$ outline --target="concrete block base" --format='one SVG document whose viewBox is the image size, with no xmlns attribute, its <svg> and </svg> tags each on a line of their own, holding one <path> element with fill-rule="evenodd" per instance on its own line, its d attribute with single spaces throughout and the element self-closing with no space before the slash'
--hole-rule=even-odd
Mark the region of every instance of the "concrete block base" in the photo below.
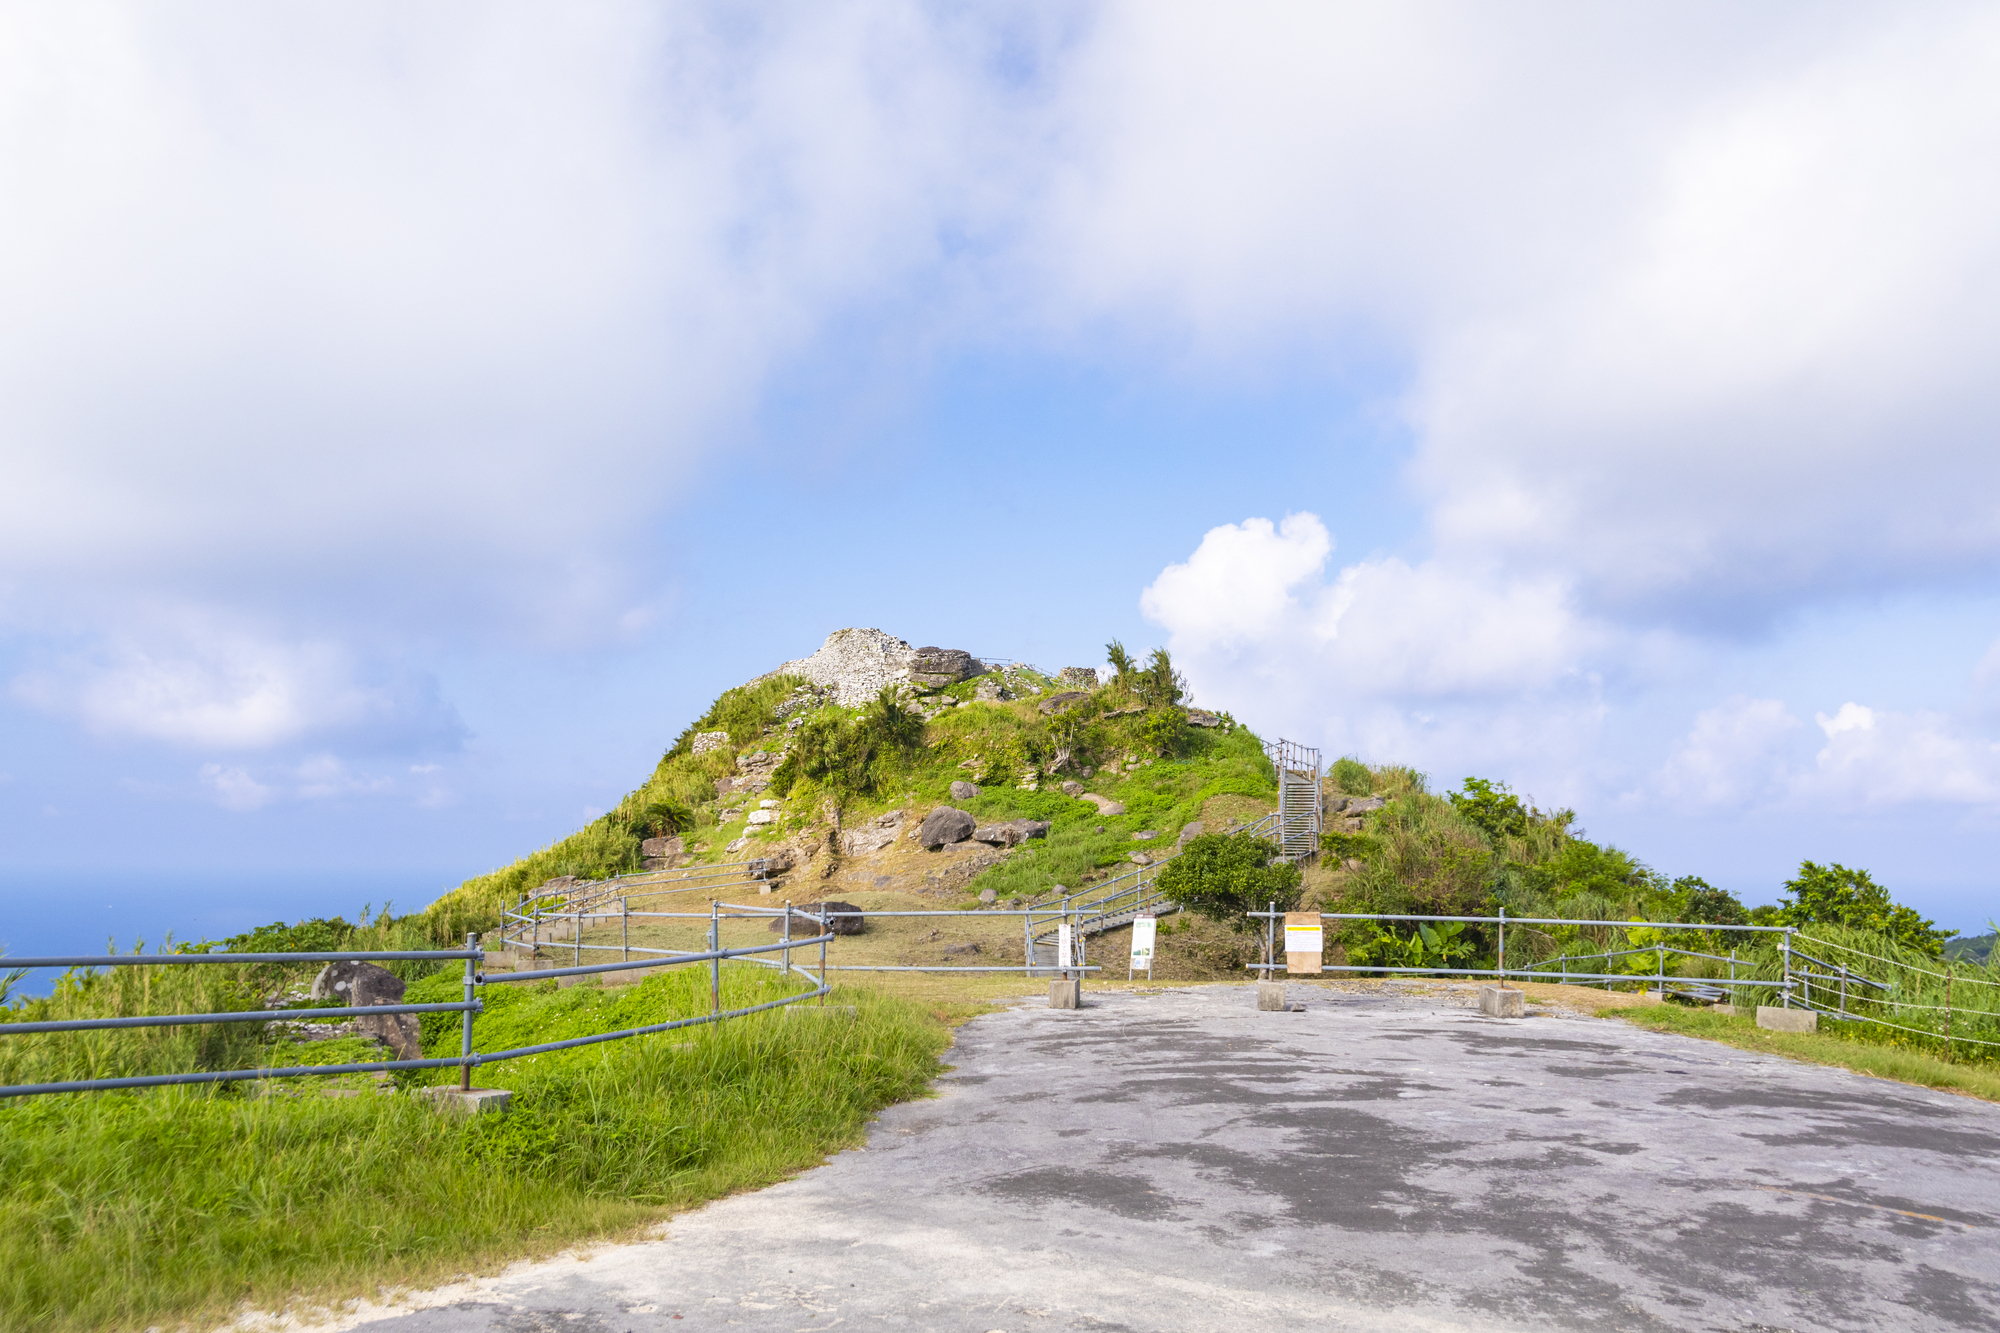
<svg viewBox="0 0 2000 1333">
<path fill-rule="evenodd" d="M 1817 1032 L 1819 1013 L 1812 1011 L 1759 1005 L 1756 1011 L 1756 1025 L 1761 1028 L 1787 1032 Z"/>
<path fill-rule="evenodd" d="M 1080 979 L 1051 979 L 1050 984 L 1049 1007 L 1059 1009 L 1080 1009 Z"/>
<path fill-rule="evenodd" d="M 1487 1016 L 1501 1018 L 1522 1018 L 1526 1017 L 1525 992 L 1519 989 L 1492 985 L 1480 987 L 1479 1004 L 1481 1013 Z"/>
<path fill-rule="evenodd" d="M 1282 982 L 1261 981 L 1258 984 L 1258 1007 L 1259 1011 L 1284 1012 L 1288 1010 L 1286 984 Z"/>
<path fill-rule="evenodd" d="M 438 1110 L 463 1115 L 475 1115 L 489 1113 L 504 1113 L 510 1106 L 512 1091 L 502 1089 L 479 1089 L 463 1090 L 456 1086 L 436 1086 L 417 1089 L 418 1097 L 432 1103 Z"/>
</svg>

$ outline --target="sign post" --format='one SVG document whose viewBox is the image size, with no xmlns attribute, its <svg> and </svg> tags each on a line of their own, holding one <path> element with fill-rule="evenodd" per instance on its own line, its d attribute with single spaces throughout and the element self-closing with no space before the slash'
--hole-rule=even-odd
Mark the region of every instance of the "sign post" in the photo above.
<svg viewBox="0 0 2000 1333">
<path fill-rule="evenodd" d="M 1157 919 L 1152 916 L 1139 916 L 1133 920 L 1130 956 L 1128 964 L 1128 981 L 1132 979 L 1133 972 L 1142 966 L 1147 971 L 1149 982 L 1152 978 L 1156 938 Z"/>
<path fill-rule="evenodd" d="M 1290 912 L 1285 914 L 1285 937 L 1286 969 L 1289 974 L 1320 974 L 1322 970 L 1323 932 L 1320 914 L 1316 912 Z"/>
</svg>

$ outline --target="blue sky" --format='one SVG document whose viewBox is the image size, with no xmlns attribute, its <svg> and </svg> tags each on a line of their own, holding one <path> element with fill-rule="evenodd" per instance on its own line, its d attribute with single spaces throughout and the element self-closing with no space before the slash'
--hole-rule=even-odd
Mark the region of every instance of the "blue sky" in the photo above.
<svg viewBox="0 0 2000 1333">
<path fill-rule="evenodd" d="M 17 952 L 424 900 L 575 827 L 630 788 L 713 695 L 854 625 L 1053 667 L 1100 661 L 1103 642 L 1171 643 L 1202 701 L 1332 752 L 1507 780 L 1669 873 L 1696 873 L 1764 902 L 1803 857 L 1862 865 L 1946 925 L 1985 928 L 2000 800 L 2000 407 L 1992 381 L 2000 272 L 2000 20 L 1972 6 L 1268 6 L 879 4 L 767 9 L 704 4 L 19 6 L 0 24 L 0 821 L 0 941 Z"/>
</svg>

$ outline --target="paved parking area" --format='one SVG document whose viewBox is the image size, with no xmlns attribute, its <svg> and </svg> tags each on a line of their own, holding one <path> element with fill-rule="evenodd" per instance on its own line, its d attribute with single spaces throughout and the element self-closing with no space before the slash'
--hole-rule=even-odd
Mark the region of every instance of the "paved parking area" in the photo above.
<svg viewBox="0 0 2000 1333">
<path fill-rule="evenodd" d="M 937 1098 L 885 1112 L 867 1144 L 790 1183 L 681 1216 L 656 1240 L 533 1265 L 342 1322 L 378 1333 L 737 1329 L 1140 1330 L 1865 1330 L 2000 1329 L 2000 1106 L 1586 1018 L 1485 1019 L 1448 996 L 1358 994 L 1294 985 L 1305 1013 L 1257 1013 L 1250 986 L 1091 995 L 1082 1011 L 1018 1008 L 967 1024 Z"/>
</svg>

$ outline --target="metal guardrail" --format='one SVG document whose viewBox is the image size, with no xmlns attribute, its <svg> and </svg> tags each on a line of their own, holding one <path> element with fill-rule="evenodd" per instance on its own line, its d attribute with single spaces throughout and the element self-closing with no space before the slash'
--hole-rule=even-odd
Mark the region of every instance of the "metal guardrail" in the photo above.
<svg viewBox="0 0 2000 1333">
<path fill-rule="evenodd" d="M 464 961 L 464 1001 L 449 1003 L 242 1011 L 214 1014 L 164 1015 L 25 1023 L 0 1023 L 0 1037 L 140 1027 L 259 1021 L 305 1022 L 324 1015 L 355 1017 L 454 1012 L 462 1014 L 461 1051 L 457 1057 L 206 1071 L 0 1086 L 0 1098 L 61 1093 L 459 1067 L 461 1090 L 471 1090 L 471 1071 L 479 1065 L 705 1024 L 823 997 L 831 991 L 824 979 L 824 947 L 832 933 L 796 940 L 788 936 L 779 943 L 735 949 L 712 947 L 707 951 L 599 965 L 488 975 L 478 969 L 485 956 L 476 933 L 468 934 L 464 950 L 297 953 L 208 953 L 7 958 L 8 969 L 144 966 L 149 965 L 229 965 L 356 961 Z M 473 1021 L 484 1009 L 477 986 L 700 962 L 711 962 L 711 1013 L 675 1021 L 492 1052 L 474 1051 Z M 726 1012 L 720 1009 L 720 965 L 723 960 L 783 951 L 785 972 L 812 973 L 791 963 L 791 950 L 820 944 L 823 967 L 812 991 Z"/>
</svg>

